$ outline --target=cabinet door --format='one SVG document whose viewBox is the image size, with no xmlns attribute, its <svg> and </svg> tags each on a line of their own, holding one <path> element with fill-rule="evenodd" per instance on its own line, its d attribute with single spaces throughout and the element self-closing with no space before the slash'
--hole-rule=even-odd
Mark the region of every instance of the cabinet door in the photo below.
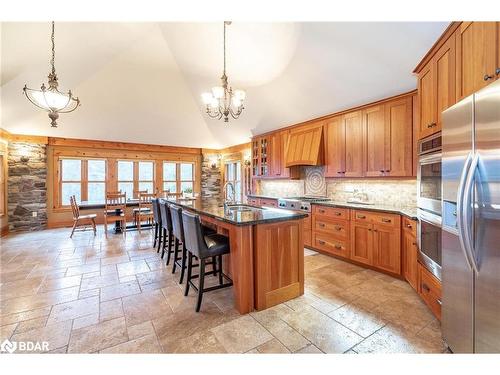
<svg viewBox="0 0 500 375">
<path fill-rule="evenodd" d="M 269 136 L 269 157 L 268 155 L 270 169 L 269 170 L 269 176 L 280 177 L 282 169 L 281 166 L 281 160 L 282 156 L 281 155 L 282 145 L 280 132 L 275 132 Z"/>
<path fill-rule="evenodd" d="M 328 121 L 325 126 L 325 146 L 326 162 L 325 177 L 343 177 L 343 173 L 345 172 L 345 141 L 346 143 L 344 122 L 342 116 L 337 116 Z"/>
<path fill-rule="evenodd" d="M 366 264 L 371 265 L 373 261 L 372 247 L 373 243 L 373 236 L 372 225 L 363 223 L 351 222 L 351 247 L 350 258 L 355 261 Z"/>
<path fill-rule="evenodd" d="M 345 168 L 343 173 L 345 177 L 362 177 L 364 174 L 364 136 L 362 114 L 361 110 L 355 112 L 349 113 L 343 116 L 345 129 Z"/>
<path fill-rule="evenodd" d="M 456 73 L 455 62 L 456 58 L 455 49 L 455 35 L 452 35 L 441 47 L 437 52 L 434 58 L 434 64 L 436 84 L 436 93 L 435 97 L 436 103 L 436 125 L 434 128 L 434 132 L 440 131 L 442 127 L 442 121 L 441 116 L 442 112 L 455 103 L 456 97 L 455 87 L 456 79 Z"/>
<path fill-rule="evenodd" d="M 435 86 L 433 61 L 430 61 L 419 74 L 418 83 L 418 94 L 420 126 L 419 127 L 419 139 L 426 137 L 434 132 L 433 128 L 436 126 L 437 121 L 435 117 L 436 111 Z"/>
<path fill-rule="evenodd" d="M 473 93 L 492 82 L 495 76 L 496 60 L 496 28 L 497 26 L 495 22 L 462 22 L 456 34 L 457 70 L 457 99 L 459 100 Z"/>
<path fill-rule="evenodd" d="M 399 226 L 396 228 L 392 228 L 388 226 L 380 225 L 373 225 L 373 266 L 397 274 L 401 274 L 401 257 L 400 234 L 400 230 Z"/>
<path fill-rule="evenodd" d="M 403 276 L 416 291 L 418 288 L 418 264 L 417 260 L 418 255 L 416 243 L 416 238 L 412 234 L 405 230 L 403 233 L 402 249 L 403 259 Z"/>
<path fill-rule="evenodd" d="M 260 140 L 258 137 L 252 139 L 252 175 L 255 176 L 259 176 L 260 174 Z"/>
<path fill-rule="evenodd" d="M 269 174 L 269 142 L 269 138 L 266 136 L 260 138 L 260 176 L 268 176 Z"/>
<path fill-rule="evenodd" d="M 387 133 L 384 109 L 384 105 L 379 105 L 363 110 L 363 118 L 366 135 L 366 176 L 383 176 L 385 169 L 386 141 L 388 134 Z"/>
<path fill-rule="evenodd" d="M 412 141 L 412 98 L 408 97 L 403 99 L 392 101 L 385 104 L 385 120 L 386 124 L 385 155 L 384 167 L 385 175 L 395 177 L 401 177 L 412 176 L 412 150 L 413 146 Z"/>
</svg>

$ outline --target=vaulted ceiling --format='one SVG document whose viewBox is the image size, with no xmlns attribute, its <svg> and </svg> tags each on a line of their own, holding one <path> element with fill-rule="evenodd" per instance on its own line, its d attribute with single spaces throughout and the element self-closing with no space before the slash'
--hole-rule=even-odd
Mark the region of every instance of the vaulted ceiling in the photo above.
<svg viewBox="0 0 500 375">
<path fill-rule="evenodd" d="M 1 127 L 14 133 L 158 144 L 216 148 L 247 142 L 253 134 L 257 134 L 414 89 L 417 81 L 411 71 L 448 25 L 442 22 L 316 23 L 233 23 L 227 31 L 227 68 L 231 86 L 247 91 L 246 108 L 240 119 L 226 123 L 211 119 L 205 114 L 200 95 L 219 83 L 222 67 L 222 23 L 85 23 L 67 22 L 56 23 L 56 69 L 62 91 L 71 88 L 83 104 L 73 113 L 61 115 L 58 129 L 51 128 L 47 114 L 36 109 L 22 94 L 24 84 L 37 89 L 45 81 L 49 71 L 50 47 L 50 23 L 4 23 L 0 25 L 1 41 Z"/>
</svg>

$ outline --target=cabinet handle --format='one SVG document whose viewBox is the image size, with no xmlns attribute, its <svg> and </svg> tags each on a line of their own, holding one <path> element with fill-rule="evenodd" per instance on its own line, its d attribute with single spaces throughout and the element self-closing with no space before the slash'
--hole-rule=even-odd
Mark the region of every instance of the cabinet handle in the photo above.
<svg viewBox="0 0 500 375">
<path fill-rule="evenodd" d="M 387 173 L 390 172 L 390 169 L 384 171 Z"/>
<path fill-rule="evenodd" d="M 337 225 L 337 226 L 334 227 L 335 230 L 339 231 L 343 228 L 342 227 Z"/>
<path fill-rule="evenodd" d="M 336 217 L 337 216 L 341 216 L 343 214 L 340 212 L 335 212 Z"/>
<path fill-rule="evenodd" d="M 325 210 L 321 209 L 318 211 L 321 213 L 325 213 Z"/>
<path fill-rule="evenodd" d="M 416 242 L 412 242 L 412 245 L 415 246 L 418 244 Z"/>
<path fill-rule="evenodd" d="M 325 245 L 325 242 L 321 240 L 318 240 L 318 243 L 321 245 Z"/>
<path fill-rule="evenodd" d="M 325 227 L 325 224 L 323 223 L 319 223 L 317 224 L 321 227 Z"/>
<path fill-rule="evenodd" d="M 423 288 L 426 292 L 430 292 L 430 288 L 424 283 L 422 285 L 422 290 Z"/>
<path fill-rule="evenodd" d="M 376 229 L 373 230 L 374 232 L 378 232 L 378 230 Z"/>
<path fill-rule="evenodd" d="M 483 78 L 485 82 L 486 81 L 487 81 L 493 78 L 493 76 L 491 75 L 485 74 Z"/>
<path fill-rule="evenodd" d="M 357 218 L 361 219 L 365 219 L 367 217 L 364 215 L 357 215 Z"/>
<path fill-rule="evenodd" d="M 389 223 L 391 222 L 391 219 L 382 218 L 382 222 Z"/>
<path fill-rule="evenodd" d="M 406 224 L 406 227 L 410 229 L 412 228 L 412 225 L 410 224 Z"/>
<path fill-rule="evenodd" d="M 370 229 L 369 227 L 368 231 L 372 231 L 371 227 Z"/>
<path fill-rule="evenodd" d="M 384 173 L 384 170 L 380 170 L 381 173 Z"/>
<path fill-rule="evenodd" d="M 343 172 L 342 171 L 338 171 L 337 174 L 342 174 Z"/>
<path fill-rule="evenodd" d="M 441 299 L 437 299 L 436 301 L 441 307 L 442 303 Z"/>
<path fill-rule="evenodd" d="M 434 122 L 429 124 L 428 123 L 427 128 L 432 128 L 436 126 L 437 124 Z"/>
<path fill-rule="evenodd" d="M 497 67 L 495 73 L 497 76 L 500 75 L 500 66 L 498 69 Z"/>
<path fill-rule="evenodd" d="M 337 249 L 341 249 L 343 247 L 340 245 L 336 244 L 334 247 Z"/>
</svg>

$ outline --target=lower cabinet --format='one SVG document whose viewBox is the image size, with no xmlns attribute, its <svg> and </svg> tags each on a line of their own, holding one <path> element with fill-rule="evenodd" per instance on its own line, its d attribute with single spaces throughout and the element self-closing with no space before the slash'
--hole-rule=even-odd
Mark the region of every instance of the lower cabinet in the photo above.
<svg viewBox="0 0 500 375">
<path fill-rule="evenodd" d="M 278 207 L 277 201 L 276 199 L 264 198 L 260 198 L 260 205 L 263 206 L 274 207 Z"/>
<path fill-rule="evenodd" d="M 416 240 L 416 223 L 415 221 L 404 218 L 402 224 L 402 272 L 403 276 L 412 287 L 416 290 L 418 290 L 418 250 Z"/>
<path fill-rule="evenodd" d="M 311 247 L 312 247 L 312 222 L 311 213 L 307 218 L 303 219 L 303 230 L 304 246 Z"/>
<path fill-rule="evenodd" d="M 428 306 L 434 315 L 441 321 L 441 282 L 423 266 L 418 262 L 418 292 L 420 296 L 423 300 Z"/>
<path fill-rule="evenodd" d="M 395 229 L 389 226 L 377 225 L 373 225 L 373 266 L 395 274 L 401 274 L 401 261 L 400 232 L 400 228 Z"/>
<path fill-rule="evenodd" d="M 369 265 L 372 265 L 373 261 L 373 242 L 372 225 L 369 223 L 364 223 L 352 222 L 351 225 L 351 247 L 350 258 L 355 261 Z"/>
</svg>

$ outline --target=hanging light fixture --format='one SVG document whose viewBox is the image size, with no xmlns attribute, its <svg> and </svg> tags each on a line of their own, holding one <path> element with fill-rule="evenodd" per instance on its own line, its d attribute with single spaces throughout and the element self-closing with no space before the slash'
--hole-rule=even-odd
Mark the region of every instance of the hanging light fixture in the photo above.
<svg viewBox="0 0 500 375">
<path fill-rule="evenodd" d="M 52 42 L 51 72 L 48 76 L 48 89 L 43 83 L 40 90 L 28 88 L 26 84 L 22 90 L 30 102 L 41 109 L 48 111 L 48 115 L 51 120 L 51 127 L 57 127 L 57 123 L 56 121 L 59 117 L 59 113 L 66 113 L 74 111 L 80 104 L 79 98 L 73 96 L 70 89 L 67 93 L 63 93 L 58 90 L 58 82 L 55 70 L 55 39 L 54 37 L 55 25 L 53 20 L 52 25 L 51 44 Z"/>
<path fill-rule="evenodd" d="M 212 118 L 220 119 L 224 118 L 224 122 L 228 122 L 230 116 L 235 119 L 239 117 L 244 109 L 243 102 L 246 96 L 245 92 L 242 90 L 233 90 L 228 84 L 228 78 L 226 74 L 226 26 L 230 25 L 231 21 L 225 21 L 224 24 L 223 42 L 224 46 L 224 63 L 223 74 L 221 78 L 222 86 L 213 87 L 211 92 L 203 93 L 201 98 L 206 106 L 206 113 Z"/>
</svg>

